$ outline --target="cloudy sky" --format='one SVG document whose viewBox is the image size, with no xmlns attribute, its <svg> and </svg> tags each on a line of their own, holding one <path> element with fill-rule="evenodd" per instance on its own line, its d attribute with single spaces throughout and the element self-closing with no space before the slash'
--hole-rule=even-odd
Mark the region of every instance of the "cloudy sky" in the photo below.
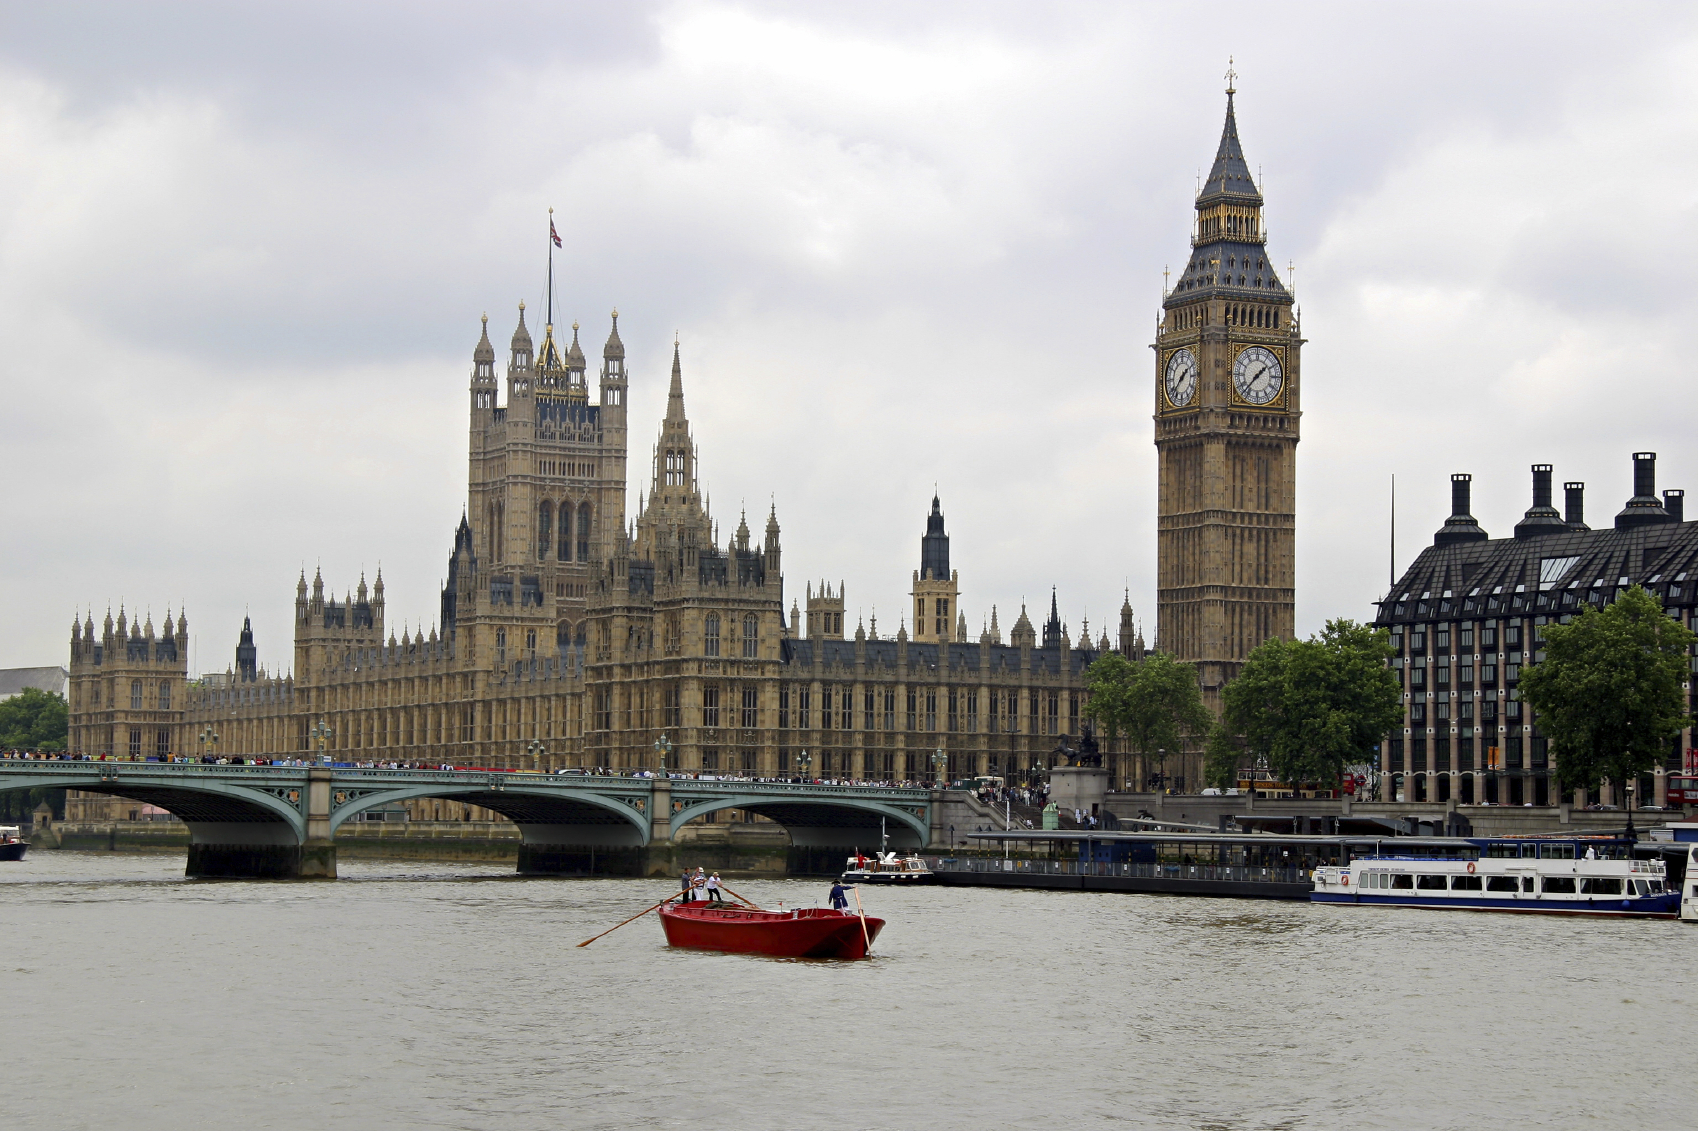
<svg viewBox="0 0 1698 1131">
<path fill-rule="evenodd" d="M 1661 485 L 1698 489 L 1693 271 L 1698 254 L 1698 9 L 1689 5 L 1363 4 L 1055 4 L 286 4 L 0 4 L 0 374 L 6 479 L 2 666 L 62 663 L 74 613 L 188 607 L 198 672 L 227 666 L 244 610 L 252 613 L 264 663 L 287 667 L 294 579 L 303 566 L 340 591 L 382 563 L 393 623 L 430 624 L 465 488 L 466 377 L 482 311 L 502 347 L 521 301 L 540 301 L 548 206 L 564 234 L 556 302 L 597 354 L 614 306 L 631 356 L 633 466 L 644 464 L 662 412 L 672 334 L 682 338 L 688 403 L 721 530 L 777 501 L 791 592 L 818 578 L 847 581 L 849 605 L 895 631 L 934 482 L 943 498 L 972 629 L 996 603 L 1003 627 L 1056 588 L 1069 626 L 1111 618 L 1126 586 L 1142 620 L 1154 623 L 1153 333 L 1165 267 L 1185 260 L 1193 189 L 1219 138 L 1227 57 L 1237 59 L 1240 128 L 1250 163 L 1264 171 L 1272 258 L 1292 263 L 1308 341 L 1299 468 L 1298 629 L 1307 634 L 1329 616 L 1368 617 L 1387 586 L 1387 479 L 1398 475 L 1400 566 L 1448 513 L 1448 473 L 1473 472 L 1476 516 L 1504 535 L 1528 504 L 1528 463 L 1587 482 L 1594 526 L 1630 495 L 1630 451 L 1658 450 Z"/>
</svg>

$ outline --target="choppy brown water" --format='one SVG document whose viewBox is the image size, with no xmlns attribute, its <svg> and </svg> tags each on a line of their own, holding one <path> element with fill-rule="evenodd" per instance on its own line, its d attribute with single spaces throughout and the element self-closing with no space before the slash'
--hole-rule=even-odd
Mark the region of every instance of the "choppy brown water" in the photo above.
<svg viewBox="0 0 1698 1131">
<path fill-rule="evenodd" d="M 518 880 L 494 866 L 348 864 L 337 884 L 187 882 L 176 857 L 41 852 L 0 868 L 6 1017 L 4 1121 L 12 1127 L 127 1129 L 412 1128 L 529 1129 L 1130 1127 L 1253 1131 L 1276 1128 L 1673 1128 L 1691 1125 L 1698 998 L 1692 972 L 1698 929 L 1674 923 L 1592 921 L 1138 896 L 939 889 L 863 893 L 890 923 L 867 963 L 789 962 L 668 950 L 651 916 L 583 950 L 572 945 L 664 895 L 667 884 L 632 880 Z M 805 881 L 743 881 L 732 886 L 761 902 L 814 903 L 828 885 Z"/>
</svg>

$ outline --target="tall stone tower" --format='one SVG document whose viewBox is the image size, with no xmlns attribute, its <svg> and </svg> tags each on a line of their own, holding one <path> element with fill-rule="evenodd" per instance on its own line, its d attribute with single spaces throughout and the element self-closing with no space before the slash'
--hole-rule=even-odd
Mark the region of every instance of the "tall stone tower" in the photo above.
<svg viewBox="0 0 1698 1131">
<path fill-rule="evenodd" d="M 513 641 L 538 639 L 546 651 L 581 634 L 589 586 L 625 534 L 628 370 L 615 312 L 604 351 L 598 390 L 590 390 L 576 322 L 569 347 L 559 348 L 552 323 L 544 323 L 542 344 L 534 348 L 522 305 L 510 344 L 505 405 L 497 405 L 496 357 L 485 326 L 474 352 L 470 388 L 468 516 L 456 541 L 456 556 L 465 558 L 465 571 L 456 570 L 457 593 L 453 602 L 444 599 L 444 632 L 457 637 L 476 612 L 481 640 L 460 641 L 460 647 L 493 648 L 499 657 Z"/>
<path fill-rule="evenodd" d="M 948 642 L 953 638 L 958 611 L 958 574 L 950 569 L 949 543 L 939 499 L 934 496 L 925 534 L 922 539 L 922 565 L 913 575 L 912 594 L 914 602 L 914 641 L 922 643 Z"/>
<path fill-rule="evenodd" d="M 1206 703 L 1218 708 L 1219 689 L 1237 673 L 1250 650 L 1266 639 L 1294 635 L 1295 448 L 1299 439 L 1300 335 L 1292 298 L 1267 255 L 1261 212 L 1263 198 L 1242 154 L 1230 81 L 1225 123 L 1215 161 L 1195 201 L 1196 218 L 1189 261 L 1165 301 L 1155 349 L 1155 441 L 1159 455 L 1158 552 L 1158 648 L 1198 666 Z"/>
</svg>

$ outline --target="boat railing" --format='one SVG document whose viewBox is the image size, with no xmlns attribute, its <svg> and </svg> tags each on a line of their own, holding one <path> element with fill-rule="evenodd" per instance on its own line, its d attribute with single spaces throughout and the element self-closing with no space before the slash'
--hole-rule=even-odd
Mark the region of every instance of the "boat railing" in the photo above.
<svg viewBox="0 0 1698 1131">
<path fill-rule="evenodd" d="M 1302 867 L 1148 862 L 1105 862 L 1004 858 L 964 858 L 940 857 L 926 861 L 934 872 L 1002 873 L 1014 875 L 1058 875 L 1239 882 L 1308 883 L 1311 871 Z"/>
</svg>

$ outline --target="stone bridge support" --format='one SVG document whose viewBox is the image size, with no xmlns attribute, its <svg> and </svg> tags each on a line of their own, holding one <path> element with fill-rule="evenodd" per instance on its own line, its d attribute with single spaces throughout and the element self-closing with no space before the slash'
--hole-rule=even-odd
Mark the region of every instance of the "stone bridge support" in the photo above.
<svg viewBox="0 0 1698 1131">
<path fill-rule="evenodd" d="M 312 767 L 307 770 L 304 791 L 305 836 L 286 821 L 213 821 L 184 818 L 191 835 L 185 875 L 198 878 L 333 879 L 337 876 L 336 848 L 331 831 L 332 768 Z"/>
</svg>

